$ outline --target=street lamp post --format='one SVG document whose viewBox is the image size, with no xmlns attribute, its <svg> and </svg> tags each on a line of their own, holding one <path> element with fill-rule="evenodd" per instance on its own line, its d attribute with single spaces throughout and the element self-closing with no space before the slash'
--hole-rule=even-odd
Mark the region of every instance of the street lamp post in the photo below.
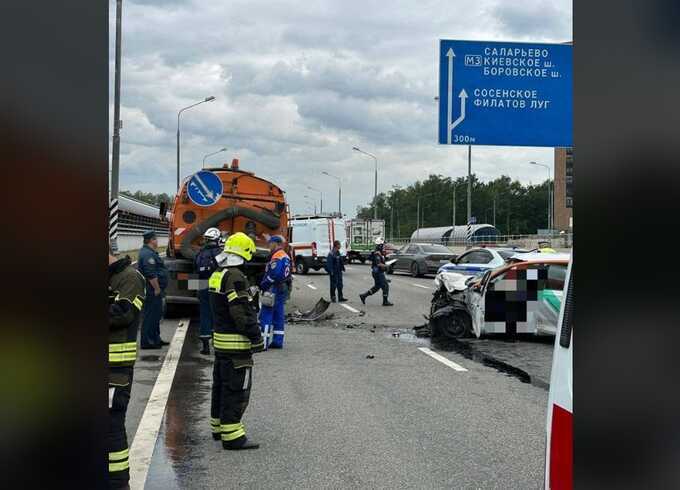
<svg viewBox="0 0 680 490">
<path fill-rule="evenodd" d="M 373 202 L 374 212 L 374 219 L 377 219 L 377 184 L 378 170 L 377 172 L 378 164 L 377 157 L 370 153 L 366 152 L 362 150 L 357 147 L 352 147 L 353 150 L 366 155 L 374 159 L 375 166 L 374 173 L 374 198 Z"/>
<path fill-rule="evenodd" d="M 452 220 L 452 225 L 455 232 L 456 220 L 456 190 L 458 186 L 458 185 L 454 183 L 453 186 L 453 199 Z"/>
<path fill-rule="evenodd" d="M 304 199 L 305 198 L 309 200 L 309 202 L 313 202 L 314 210 L 314 214 L 316 215 L 317 213 L 316 200 L 313 198 L 307 195 L 304 195 Z"/>
<path fill-rule="evenodd" d="M 215 101 L 215 96 L 210 96 L 201 101 L 183 108 L 178 112 L 177 119 L 177 141 L 176 145 L 177 159 L 177 168 L 176 170 L 177 174 L 176 178 L 177 190 L 179 190 L 180 182 L 180 117 L 183 111 L 191 108 L 206 102 Z"/>
<path fill-rule="evenodd" d="M 549 176 L 548 185 L 548 230 L 552 231 L 552 207 L 553 203 L 552 194 L 552 179 L 550 167 L 548 165 L 542 164 L 532 161 L 531 160 L 530 164 L 544 167 L 548 170 L 548 178 Z"/>
<path fill-rule="evenodd" d="M 390 201 L 390 240 L 394 242 L 394 208 L 396 204 L 396 200 L 397 194 L 394 192 L 401 189 L 398 185 L 392 185 L 392 193 Z"/>
<path fill-rule="evenodd" d="M 342 216 L 341 207 L 341 178 L 331 174 L 326 171 L 322 171 L 321 173 L 330 177 L 335 178 L 338 182 L 338 213 L 341 217 Z"/>
<path fill-rule="evenodd" d="M 121 57 L 122 13 L 122 0 L 116 0 L 115 64 L 114 67 L 115 72 L 114 77 L 114 113 L 112 147 L 111 175 L 110 192 L 110 200 L 109 233 L 111 248 L 114 253 L 118 253 L 117 226 L 117 203 L 119 192 L 120 137 L 120 100 L 121 78 Z"/>
<path fill-rule="evenodd" d="M 215 152 L 211 153 L 208 154 L 203 157 L 203 161 L 202 168 L 205 168 L 205 161 L 207 157 L 223 152 L 227 151 L 227 150 L 226 146 L 225 148 L 221 148 L 221 149 Z"/>
<path fill-rule="evenodd" d="M 307 186 L 308 189 L 317 192 L 319 192 L 320 198 L 320 213 L 323 213 L 323 193 L 322 191 L 311 186 Z"/>
<path fill-rule="evenodd" d="M 420 238 L 419 237 L 419 230 L 424 220 L 424 204 L 423 207 L 423 214 L 422 221 L 421 220 L 421 208 L 420 201 L 421 203 L 421 198 L 426 197 L 424 198 L 428 197 L 438 194 L 436 193 L 430 193 L 428 194 L 420 196 L 420 194 L 417 199 L 417 221 L 416 226 L 417 224 L 416 233 L 416 239 Z"/>
</svg>

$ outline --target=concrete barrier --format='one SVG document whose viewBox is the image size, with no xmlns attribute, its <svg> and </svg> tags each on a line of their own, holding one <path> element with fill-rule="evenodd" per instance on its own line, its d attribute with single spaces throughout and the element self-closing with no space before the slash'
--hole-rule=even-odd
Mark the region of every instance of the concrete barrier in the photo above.
<svg viewBox="0 0 680 490">
<path fill-rule="evenodd" d="M 143 238 L 141 234 L 135 234 L 131 233 L 119 232 L 118 237 L 118 250 L 121 252 L 136 250 L 140 249 L 143 245 Z M 159 246 L 165 247 L 168 243 L 168 237 L 159 235 L 158 240 Z"/>
</svg>

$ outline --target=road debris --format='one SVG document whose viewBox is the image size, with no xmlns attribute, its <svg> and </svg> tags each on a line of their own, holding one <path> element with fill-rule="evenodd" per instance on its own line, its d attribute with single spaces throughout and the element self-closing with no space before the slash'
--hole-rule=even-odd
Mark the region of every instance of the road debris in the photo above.
<svg viewBox="0 0 680 490">
<path fill-rule="evenodd" d="M 431 336 L 431 331 L 430 324 L 426 323 L 418 326 L 414 326 L 412 329 L 414 330 L 416 337 L 422 338 L 426 338 Z"/>
<path fill-rule="evenodd" d="M 321 297 L 314 307 L 314 308 L 306 312 L 301 312 L 297 310 L 287 316 L 287 320 L 289 323 L 304 322 L 316 321 L 324 319 L 328 319 L 332 317 L 332 315 L 324 315 L 331 303 Z"/>
<path fill-rule="evenodd" d="M 368 359 L 374 359 L 375 356 L 371 354 L 369 354 L 365 357 Z"/>
</svg>

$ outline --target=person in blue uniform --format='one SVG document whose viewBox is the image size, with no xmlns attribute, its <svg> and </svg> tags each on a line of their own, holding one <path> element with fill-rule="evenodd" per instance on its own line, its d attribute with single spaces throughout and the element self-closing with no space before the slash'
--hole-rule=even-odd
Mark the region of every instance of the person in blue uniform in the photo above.
<svg viewBox="0 0 680 490">
<path fill-rule="evenodd" d="M 138 255 L 138 268 L 146 280 L 146 296 L 143 309 L 143 319 L 140 343 L 141 349 L 159 349 L 168 343 L 160 338 L 160 323 L 162 315 L 162 299 L 168 283 L 168 271 L 163 261 L 157 251 L 158 245 L 157 234 L 153 231 L 147 231 L 143 236 L 143 246 Z"/>
<path fill-rule="evenodd" d="M 198 275 L 199 283 L 198 291 L 200 319 L 200 332 L 199 334 L 202 345 L 201 354 L 210 355 L 209 342 L 212 336 L 213 326 L 213 320 L 210 305 L 208 286 L 208 281 L 212 274 L 217 268 L 216 256 L 221 253 L 223 248 L 220 243 L 221 237 L 220 230 L 212 226 L 203 234 L 204 242 L 203 246 L 194 259 L 194 265 L 195 271 Z"/>
<path fill-rule="evenodd" d="M 289 281 L 291 274 L 291 259 L 285 251 L 285 239 L 278 234 L 269 239 L 271 254 L 270 259 L 266 267 L 264 277 L 260 284 L 261 308 L 259 316 L 259 322 L 264 334 L 267 347 L 282 348 L 284 343 L 285 304 L 288 294 Z"/>
<path fill-rule="evenodd" d="M 382 288 L 383 306 L 393 306 L 393 303 L 390 302 L 388 298 L 389 292 L 389 285 L 385 273 L 387 268 L 385 262 L 384 240 L 382 237 L 378 237 L 375 241 L 376 248 L 371 255 L 371 270 L 374 281 L 373 287 L 366 292 L 359 295 L 361 301 L 364 305 L 367 297 L 375 293 Z"/>
<path fill-rule="evenodd" d="M 345 270 L 343 259 L 340 253 L 341 244 L 339 240 L 335 240 L 332 249 L 329 253 L 326 260 L 325 269 L 329 273 L 330 285 L 330 294 L 331 302 L 336 303 L 336 291 L 337 289 L 338 297 L 337 301 L 344 302 L 348 300 L 343 295 L 343 279 L 342 275 Z"/>
</svg>

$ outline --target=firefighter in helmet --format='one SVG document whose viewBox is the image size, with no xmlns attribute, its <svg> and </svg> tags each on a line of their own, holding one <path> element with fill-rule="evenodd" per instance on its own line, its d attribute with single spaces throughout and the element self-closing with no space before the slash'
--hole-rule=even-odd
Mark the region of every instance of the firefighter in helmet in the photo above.
<svg viewBox="0 0 680 490">
<path fill-rule="evenodd" d="M 224 251 L 216 257 L 217 268 L 209 278 L 209 297 L 213 320 L 213 344 L 215 355 L 212 392 L 211 415 L 212 436 L 216 440 L 221 440 L 223 448 L 229 450 L 256 449 L 260 445 L 249 440 L 246 436 L 246 430 L 240 419 L 248 406 L 251 388 L 253 362 L 252 353 L 263 350 L 264 342 L 257 321 L 257 316 L 250 292 L 249 284 L 243 269 L 246 262 L 251 260 L 256 248 L 252 239 L 243 233 L 239 232 L 230 236 L 225 244 Z"/>
</svg>

